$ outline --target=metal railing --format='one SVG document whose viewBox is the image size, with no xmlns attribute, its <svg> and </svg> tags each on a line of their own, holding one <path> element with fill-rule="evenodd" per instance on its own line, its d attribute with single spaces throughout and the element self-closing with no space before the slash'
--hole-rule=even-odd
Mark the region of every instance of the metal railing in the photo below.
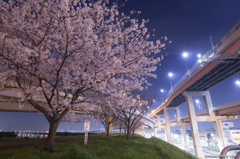
<svg viewBox="0 0 240 159">
<path fill-rule="evenodd" d="M 193 66 L 191 66 L 193 67 L 188 70 L 187 71 L 177 83 L 173 86 L 171 90 L 170 89 L 167 95 L 167 99 L 168 99 L 170 94 L 173 93 L 174 89 L 182 82 L 187 78 L 187 76 L 191 75 L 192 72 L 196 70 L 200 65 L 201 67 L 201 63 L 197 61 Z M 211 58 L 214 54 L 214 52 L 217 48 L 215 45 L 214 50 L 212 49 L 214 48 L 210 48 L 201 58 L 202 59 L 206 59 L 211 56 Z"/>
<path fill-rule="evenodd" d="M 201 58 L 202 61 L 207 61 L 208 58 L 212 58 L 217 52 L 215 52 L 218 47 L 222 45 L 222 43 L 223 43 L 233 34 L 239 29 L 240 23 L 240 19 L 239 21 L 224 37 L 216 44 L 218 45 L 213 47 L 215 48 L 210 48 Z M 169 91 L 166 97 L 167 101 L 172 94 L 173 94 L 174 90 L 175 89 L 176 89 L 178 85 L 179 87 L 179 84 L 185 80 L 188 76 L 189 74 L 190 76 L 192 72 L 196 70 L 200 65 L 201 67 L 201 63 L 197 61 L 193 66 L 191 69 L 187 70 L 187 71 L 182 77 Z"/>
<path fill-rule="evenodd" d="M 224 159 L 229 157 L 227 156 L 226 156 L 229 151 L 236 150 L 240 150 L 240 146 L 238 145 L 231 145 L 226 147 L 221 151 L 220 155 L 220 159 Z M 235 159 L 240 159 L 240 151 L 239 151 L 236 156 Z"/>
</svg>

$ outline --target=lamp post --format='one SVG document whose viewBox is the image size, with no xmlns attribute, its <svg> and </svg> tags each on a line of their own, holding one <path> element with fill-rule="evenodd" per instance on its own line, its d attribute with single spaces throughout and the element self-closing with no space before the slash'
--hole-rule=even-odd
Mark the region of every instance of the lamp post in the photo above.
<svg viewBox="0 0 240 159">
<path fill-rule="evenodd" d="M 240 81 L 238 79 L 236 82 L 236 86 L 237 84 L 240 88 Z"/>
<path fill-rule="evenodd" d="M 188 58 L 188 53 L 186 52 L 185 51 L 182 55 L 185 60 L 185 65 L 188 72 L 188 70 L 186 60 L 187 56 Z"/>
<path fill-rule="evenodd" d="M 163 89 L 160 90 L 161 92 L 162 95 L 164 91 Z M 162 104 L 163 102 L 163 94 L 162 96 L 161 100 L 162 98 Z"/>
<path fill-rule="evenodd" d="M 202 63 L 202 58 L 201 60 L 202 55 L 201 54 L 197 54 L 198 59 L 198 63 L 202 64 L 200 63 Z"/>
<path fill-rule="evenodd" d="M 198 103 L 200 103 L 198 99 L 194 102 L 196 102 L 199 108 L 199 110 L 202 110 L 202 108 L 200 104 Z"/>
<path fill-rule="evenodd" d="M 173 92 L 172 88 L 171 77 L 174 75 L 171 73 L 172 72 L 168 73 L 168 75 L 170 78 L 171 90 L 171 92 Z"/>
</svg>

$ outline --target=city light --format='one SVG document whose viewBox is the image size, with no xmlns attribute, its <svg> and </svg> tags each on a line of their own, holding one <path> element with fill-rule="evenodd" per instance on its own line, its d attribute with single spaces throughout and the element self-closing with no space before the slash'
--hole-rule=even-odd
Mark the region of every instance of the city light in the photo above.
<svg viewBox="0 0 240 159">
<path fill-rule="evenodd" d="M 171 93 L 173 90 L 172 89 L 172 85 L 171 78 L 173 75 L 170 71 L 168 74 L 168 75 L 170 78 L 171 89 Z"/>
<path fill-rule="evenodd" d="M 236 83 L 239 87 L 240 85 L 240 81 L 238 80 L 237 79 Z"/>
<path fill-rule="evenodd" d="M 200 58 L 201 58 L 201 54 L 197 54 L 197 57 Z"/>
<path fill-rule="evenodd" d="M 198 63 L 202 63 L 202 60 L 200 59 L 199 58 Z"/>
<path fill-rule="evenodd" d="M 184 58 L 188 57 L 188 53 L 186 52 L 185 51 L 182 55 Z"/>
<path fill-rule="evenodd" d="M 169 74 L 168 72 L 168 76 L 171 77 L 174 75 L 170 72 Z"/>
</svg>

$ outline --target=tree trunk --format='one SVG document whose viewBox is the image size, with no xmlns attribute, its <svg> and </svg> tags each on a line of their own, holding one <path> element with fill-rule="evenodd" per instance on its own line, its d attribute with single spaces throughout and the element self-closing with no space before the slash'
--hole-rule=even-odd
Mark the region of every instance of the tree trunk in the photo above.
<svg viewBox="0 0 240 159">
<path fill-rule="evenodd" d="M 107 138 L 109 135 L 109 125 L 107 123 Z"/>
<path fill-rule="evenodd" d="M 120 128 L 119 137 L 121 134 L 121 125 Z"/>
<path fill-rule="evenodd" d="M 51 121 L 50 124 L 48 136 L 44 147 L 44 151 L 47 151 L 52 152 L 54 143 L 55 141 L 56 134 L 58 126 L 60 122 L 58 121 Z"/>
<path fill-rule="evenodd" d="M 130 136 L 131 132 L 130 128 L 127 128 L 127 140 L 130 140 Z"/>
</svg>

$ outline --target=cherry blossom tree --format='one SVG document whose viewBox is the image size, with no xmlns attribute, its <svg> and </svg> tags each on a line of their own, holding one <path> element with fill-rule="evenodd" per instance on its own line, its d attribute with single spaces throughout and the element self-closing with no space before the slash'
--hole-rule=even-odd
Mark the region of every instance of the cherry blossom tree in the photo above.
<svg viewBox="0 0 240 159">
<path fill-rule="evenodd" d="M 100 122 L 105 126 L 105 133 L 108 138 L 109 134 L 110 127 L 116 118 L 115 119 L 115 114 L 109 114 L 105 112 L 104 113 L 100 113 L 100 117 L 98 118 L 100 118 Z"/>
<path fill-rule="evenodd" d="M 158 40 L 154 41 L 149 40 L 150 34 L 145 26 L 147 19 L 140 22 L 135 18 L 130 18 L 136 13 L 132 11 L 127 15 L 119 12 L 117 3 L 109 4 L 109 0 L 95 0 L 91 1 L 81 0 L 24 0 L 6 1 L 0 0 L 0 62 L 0 91 L 14 87 L 21 91 L 24 96 L 20 102 L 20 107 L 24 106 L 24 102 L 29 102 L 35 108 L 45 116 L 49 123 L 49 134 L 44 149 L 49 151 L 54 143 L 56 132 L 59 124 L 67 113 L 73 109 L 78 109 L 84 111 L 88 111 L 90 102 L 96 100 L 96 94 L 104 94 L 111 97 L 119 97 L 123 96 L 123 92 L 128 92 L 134 89 L 143 89 L 143 84 L 148 84 L 147 77 L 157 77 L 153 73 L 161 59 L 159 54 L 161 49 L 165 47 L 166 36 L 162 41 Z M 88 105 L 84 104 L 86 101 Z"/>
<path fill-rule="evenodd" d="M 123 101 L 125 101 L 124 105 L 116 105 L 116 107 L 115 108 L 118 115 L 118 120 L 120 120 L 123 124 L 124 122 L 124 127 L 126 128 L 127 132 L 127 140 L 130 140 L 130 136 L 131 132 L 133 132 L 139 127 L 143 124 L 141 120 L 146 113 L 148 112 L 150 107 L 152 106 L 153 100 L 156 97 L 151 95 L 150 96 L 148 95 L 146 90 L 142 91 L 135 90 L 131 96 L 130 94 L 130 98 L 127 98 Z"/>
<path fill-rule="evenodd" d="M 98 102 L 98 106 L 96 112 L 95 110 L 94 116 L 96 120 L 100 121 L 100 123 L 104 125 L 105 129 L 105 133 L 108 138 L 109 134 L 109 129 L 110 127 L 116 119 L 117 115 L 113 110 L 110 106 L 108 106 L 106 102 L 102 102 L 100 105 Z"/>
</svg>

